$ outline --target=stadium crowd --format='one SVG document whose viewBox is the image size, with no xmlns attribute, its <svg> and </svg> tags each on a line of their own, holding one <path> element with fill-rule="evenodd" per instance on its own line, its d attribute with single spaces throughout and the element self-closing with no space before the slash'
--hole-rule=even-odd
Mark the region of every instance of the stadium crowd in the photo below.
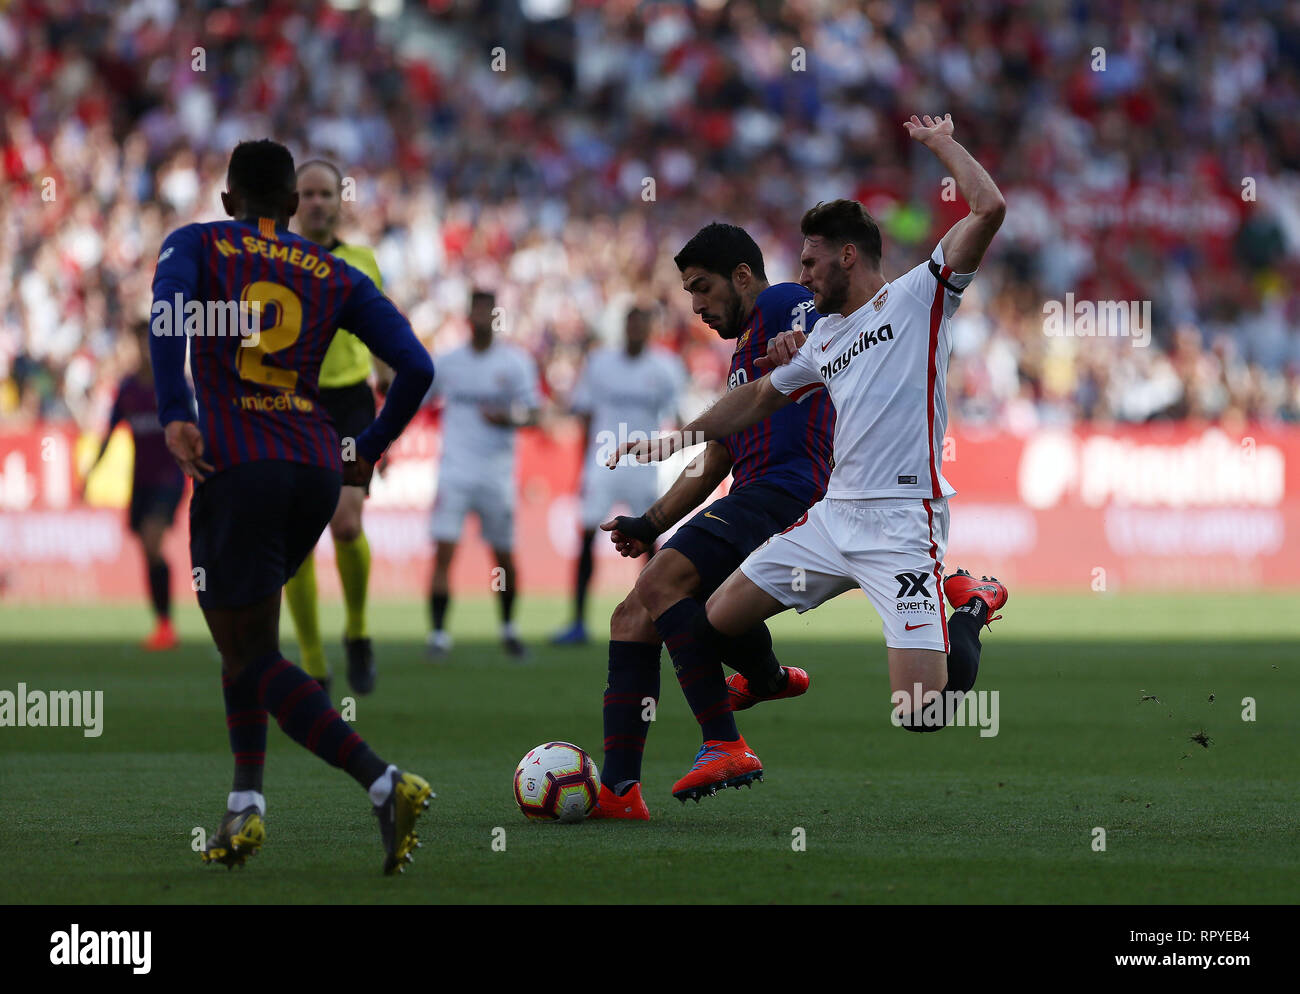
<svg viewBox="0 0 1300 994">
<path fill-rule="evenodd" d="M 68 418 L 97 429 L 129 354 L 125 323 L 147 308 L 157 246 L 172 227 L 218 217 L 228 151 L 243 137 L 275 136 L 301 157 L 332 157 L 348 178 L 345 230 L 375 248 L 387 290 L 434 352 L 463 339 L 469 288 L 496 287 L 508 334 L 535 355 L 555 411 L 562 410 L 590 342 L 615 339 L 631 302 L 657 305 L 662 340 L 684 356 L 700 404 L 722 387 L 729 350 L 691 314 L 671 256 L 700 225 L 717 218 L 744 224 L 764 248 L 771 280 L 797 279 L 798 221 L 806 206 L 842 195 L 864 200 L 885 231 L 888 276 L 920 262 L 963 208 L 900 124 L 910 113 L 953 113 L 957 137 L 994 173 L 1010 204 L 1007 221 L 957 319 L 949 392 L 955 422 L 1011 427 L 1174 418 L 1300 420 L 1300 64 L 1300 6 L 1230 0 L 1011 5 L 988 2 L 611 2 L 374 4 L 386 13 L 268 0 L 234 6 L 173 0 L 14 2 L 0 12 L 0 413 L 6 423 Z M 1112 336 L 1078 337 L 1048 332 L 1044 303 L 1076 300 L 1151 301 L 1149 327 L 1102 323 Z M 541 20 L 541 7 L 568 13 Z"/>
</svg>

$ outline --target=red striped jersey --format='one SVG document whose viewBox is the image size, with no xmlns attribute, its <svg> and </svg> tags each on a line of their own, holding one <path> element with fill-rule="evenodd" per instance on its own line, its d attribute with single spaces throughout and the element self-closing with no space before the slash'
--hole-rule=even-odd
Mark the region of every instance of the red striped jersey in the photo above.
<svg viewBox="0 0 1300 994">
<path fill-rule="evenodd" d="M 341 470 L 340 438 L 320 402 L 318 381 L 321 362 L 339 325 L 355 330 L 387 362 L 386 352 L 428 365 L 428 356 L 411 334 L 409 324 L 364 274 L 316 244 L 263 219 L 192 224 L 176 230 L 164 241 L 155 276 L 151 340 L 162 422 L 193 419 L 175 350 L 189 334 L 190 364 L 205 455 L 216 471 L 248 460 L 277 459 Z M 402 427 L 377 423 L 358 440 L 358 450 L 372 460 Z M 253 335 L 246 324 L 254 313 L 260 326 Z"/>
<path fill-rule="evenodd" d="M 825 391 L 814 391 L 800 404 L 787 405 L 765 420 L 720 440 L 732 457 L 732 491 L 754 482 L 777 487 L 811 505 L 821 499 L 831 478 L 833 433 L 837 414 Z M 768 339 L 793 328 L 807 332 L 819 318 L 812 306 L 812 295 L 807 289 L 793 282 L 771 285 L 758 296 L 754 308 L 742 328 L 730 366 L 728 389 L 734 389 L 765 374 L 753 364 L 766 355 Z"/>
<path fill-rule="evenodd" d="M 951 343 L 949 320 L 960 302 L 960 294 L 976 274 L 955 274 L 944 263 L 941 247 L 936 247 L 931 259 L 885 285 L 867 303 L 849 315 L 832 314 L 821 318 L 792 362 L 772 372 L 772 384 L 794 399 L 825 386 L 838 414 L 834 443 L 836 460 L 826 497 L 841 499 L 896 497 L 940 498 L 956 492 L 942 476 L 943 441 L 947 425 L 946 376 Z"/>
</svg>

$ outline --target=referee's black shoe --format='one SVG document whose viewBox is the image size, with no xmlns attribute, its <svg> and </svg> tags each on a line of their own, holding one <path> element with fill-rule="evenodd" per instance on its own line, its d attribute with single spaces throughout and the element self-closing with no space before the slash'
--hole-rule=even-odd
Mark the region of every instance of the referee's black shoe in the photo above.
<svg viewBox="0 0 1300 994">
<path fill-rule="evenodd" d="M 367 637 L 353 639 L 345 638 L 344 644 L 347 660 L 347 677 L 350 686 L 355 693 L 362 695 L 368 694 L 373 691 L 377 677 L 377 667 L 375 662 L 371 640 Z"/>
</svg>

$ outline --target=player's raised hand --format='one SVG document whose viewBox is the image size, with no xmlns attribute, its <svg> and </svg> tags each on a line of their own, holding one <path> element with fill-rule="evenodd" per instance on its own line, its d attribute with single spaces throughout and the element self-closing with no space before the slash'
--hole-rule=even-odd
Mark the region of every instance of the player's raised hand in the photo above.
<svg viewBox="0 0 1300 994">
<path fill-rule="evenodd" d="M 625 455 L 632 455 L 638 463 L 645 463 L 663 461 L 682 448 L 682 432 L 677 431 L 665 433 L 654 432 L 651 438 L 625 442 L 606 460 L 607 468 L 614 469 Z"/>
<path fill-rule="evenodd" d="M 940 118 L 933 118 L 927 114 L 920 118 L 913 114 L 909 121 L 904 122 L 904 126 L 910 137 L 924 144 L 935 138 L 943 136 L 951 136 L 955 130 L 950 113 Z"/>
<path fill-rule="evenodd" d="M 176 460 L 185 475 L 201 482 L 205 479 L 203 474 L 213 472 L 213 467 L 202 459 L 204 448 L 202 436 L 196 424 L 177 420 L 170 422 L 165 426 L 165 441 L 168 449 Z"/>
<path fill-rule="evenodd" d="M 767 354 L 755 361 L 756 368 L 768 370 L 787 364 L 792 361 L 795 355 L 806 341 L 806 335 L 800 330 L 788 330 L 769 340 Z"/>
</svg>

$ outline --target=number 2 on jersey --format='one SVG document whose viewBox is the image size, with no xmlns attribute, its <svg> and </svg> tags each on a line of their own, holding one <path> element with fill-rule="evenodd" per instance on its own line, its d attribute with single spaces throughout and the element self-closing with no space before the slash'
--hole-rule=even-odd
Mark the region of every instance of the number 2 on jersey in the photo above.
<svg viewBox="0 0 1300 994">
<path fill-rule="evenodd" d="M 262 322 L 273 312 L 275 320 L 270 326 L 261 326 L 257 344 L 239 348 L 237 359 L 237 368 L 241 378 L 263 385 L 292 391 L 296 386 L 298 371 L 268 366 L 263 361 L 267 355 L 281 351 L 291 346 L 300 337 L 302 321 L 302 306 L 299 297 L 285 286 L 267 281 L 257 281 L 246 286 L 241 296 L 241 307 L 250 307 Z"/>
</svg>

